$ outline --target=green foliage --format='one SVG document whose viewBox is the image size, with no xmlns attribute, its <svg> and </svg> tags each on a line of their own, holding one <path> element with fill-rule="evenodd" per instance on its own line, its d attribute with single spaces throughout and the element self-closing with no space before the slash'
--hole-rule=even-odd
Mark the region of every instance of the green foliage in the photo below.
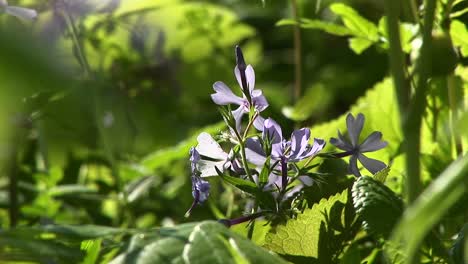
<svg viewBox="0 0 468 264">
<path fill-rule="evenodd" d="M 404 205 L 401 199 L 392 191 L 380 181 L 375 180 L 371 177 L 363 176 L 356 180 L 352 188 L 353 204 L 357 214 L 363 222 L 363 228 L 372 234 L 379 235 L 388 236 L 403 213 Z"/>
<path fill-rule="evenodd" d="M 135 235 L 131 238 L 125 251 L 119 254 L 111 263 L 185 263 L 183 262 L 195 263 L 286 263 L 280 258 L 257 246 L 250 241 L 230 231 L 219 223 L 207 221 L 207 222 L 183 224 L 174 228 L 164 228 L 150 232 Z"/>
<path fill-rule="evenodd" d="M 319 203 L 314 205 L 311 209 L 307 209 L 302 213 L 297 215 L 297 218 L 289 220 L 285 225 L 280 225 L 271 230 L 266 236 L 264 247 L 282 255 L 302 256 L 309 257 L 316 259 L 326 259 L 331 260 L 336 249 L 341 247 L 341 243 L 345 241 L 348 235 L 349 229 L 352 224 L 353 218 L 349 216 L 350 212 L 346 208 L 348 201 L 348 192 L 346 190 L 341 193 L 333 196 L 328 199 L 322 199 Z"/>
<path fill-rule="evenodd" d="M 453 20 L 451 24 L 450 30 L 450 34 L 453 41 L 455 45 L 460 47 L 461 53 L 464 57 L 468 57 L 468 30 L 465 24 L 457 20 Z"/>
</svg>

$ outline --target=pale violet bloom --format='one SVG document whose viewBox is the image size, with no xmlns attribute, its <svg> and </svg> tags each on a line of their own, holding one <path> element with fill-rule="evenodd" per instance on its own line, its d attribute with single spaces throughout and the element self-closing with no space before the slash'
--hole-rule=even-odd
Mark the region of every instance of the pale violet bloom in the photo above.
<svg viewBox="0 0 468 264">
<path fill-rule="evenodd" d="M 251 106 L 258 112 L 261 112 L 266 109 L 269 105 L 261 90 L 255 90 L 255 73 L 253 68 L 251 65 L 247 65 L 245 69 L 245 76 L 247 87 L 249 89 L 243 89 L 241 73 L 238 66 L 236 66 L 234 71 L 237 81 L 243 92 L 243 97 L 236 96 L 227 85 L 220 81 L 218 81 L 213 84 L 213 88 L 216 93 L 210 95 L 215 104 L 222 105 L 235 104 L 240 106 L 232 112 L 236 122 L 236 126 L 239 130 L 242 116 L 250 111 Z M 260 131 L 263 127 L 264 119 L 258 115 L 253 124 Z M 251 105 L 247 99 L 246 92 L 248 92 L 251 99 Z M 243 56 L 242 59 L 242 64 L 243 63 Z M 241 55 L 240 48 L 239 51 Z"/>
<path fill-rule="evenodd" d="M 346 122 L 349 138 L 348 142 L 338 129 L 338 138 L 331 138 L 329 142 L 338 148 L 345 151 L 344 153 L 339 153 L 335 156 L 342 156 L 342 157 L 350 155 L 349 165 L 348 168 L 349 172 L 357 176 L 361 176 L 357 164 L 358 159 L 364 167 L 373 174 L 385 168 L 387 166 L 383 162 L 373 159 L 367 157 L 361 153 L 376 151 L 381 149 L 387 146 L 388 142 L 382 140 L 382 133 L 377 131 L 372 132 L 360 145 L 359 142 L 359 138 L 364 124 L 365 118 L 363 114 L 359 113 L 356 118 L 350 113 L 346 116 Z"/>
<path fill-rule="evenodd" d="M 286 189 L 290 179 L 287 175 L 287 162 L 297 162 L 317 155 L 324 147 L 326 143 L 324 140 L 315 138 L 312 145 L 308 144 L 310 137 L 310 130 L 307 128 L 303 128 L 292 132 L 291 139 L 288 141 L 283 138 L 281 127 L 272 119 L 268 118 L 264 123 L 262 136 L 263 142 L 271 142 L 271 161 L 279 161 L 277 166 L 281 173 L 281 177 L 273 174 L 269 176 L 269 182 L 266 187 L 271 186 L 276 186 L 281 189 Z M 262 146 L 259 139 L 255 138 L 249 138 L 246 142 L 246 158 L 252 163 L 262 168 L 265 164 L 267 154 Z M 311 179 L 306 176 L 300 176 L 299 179 L 303 185 L 312 185 Z M 302 185 L 301 185 L 294 189 L 297 191 L 301 189 Z"/>
<path fill-rule="evenodd" d="M 308 144 L 310 137 L 310 130 L 307 128 L 296 130 L 291 134 L 291 140 L 287 141 L 283 137 L 281 128 L 273 119 L 269 118 L 265 120 L 263 130 L 262 137 L 264 142 L 267 141 L 271 142 L 271 160 L 278 160 L 286 162 L 297 162 L 315 155 L 323 149 L 326 143 L 323 139 L 319 139 L 315 138 L 312 145 Z M 266 155 L 258 139 L 254 138 L 249 138 L 246 143 L 246 155 L 250 162 L 257 165 L 263 165 L 266 159 Z"/>
<path fill-rule="evenodd" d="M 194 207 L 198 204 L 201 204 L 208 199 L 210 188 L 210 184 L 206 181 L 201 178 L 198 169 L 197 165 L 200 160 L 200 155 L 196 149 L 192 147 L 190 151 L 191 173 L 192 189 L 192 195 L 194 200 L 191 206 L 187 211 L 186 216 L 189 216 Z"/>
<path fill-rule="evenodd" d="M 203 177 L 218 176 L 217 169 L 223 172 L 228 169 L 232 170 L 239 173 L 243 171 L 238 160 L 233 158 L 233 153 L 227 154 L 221 147 L 211 136 L 211 135 L 203 131 L 197 138 L 198 143 L 196 147 L 197 152 L 202 156 L 197 162 L 197 167 L 200 173 L 200 176 Z"/>
<path fill-rule="evenodd" d="M 7 0 L 0 0 L 0 10 L 1 10 L 6 13 L 22 19 L 31 20 L 37 17 L 37 12 L 33 9 L 26 8 L 15 6 L 9 6 Z"/>
</svg>

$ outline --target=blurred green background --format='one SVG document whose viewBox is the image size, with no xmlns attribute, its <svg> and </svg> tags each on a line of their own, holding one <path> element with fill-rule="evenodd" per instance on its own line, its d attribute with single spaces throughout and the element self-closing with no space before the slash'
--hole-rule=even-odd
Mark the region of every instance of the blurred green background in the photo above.
<svg viewBox="0 0 468 264">
<path fill-rule="evenodd" d="M 384 50 L 375 45 L 357 55 L 348 46 L 348 39 L 316 30 L 300 30 L 301 100 L 294 100 L 294 86 L 297 81 L 296 72 L 294 30 L 293 26 L 275 26 L 280 19 L 293 18 L 295 8 L 299 17 L 335 22 L 339 19 L 327 8 L 333 1 L 296 1 L 250 0 L 195 1 L 171 0 L 150 0 L 12 1 L 8 4 L 37 9 L 39 17 L 32 21 L 25 21 L 4 13 L 0 15 L 1 38 L 0 60 L 0 151 L 3 167 L 0 183 L 0 227 L 7 227 L 11 220 L 8 216 L 8 175 L 14 175 L 18 181 L 18 224 L 53 223 L 87 223 L 145 227 L 189 221 L 182 217 L 192 201 L 188 161 L 188 148 L 195 143 L 196 133 L 203 130 L 216 134 L 222 129 L 221 118 L 210 97 L 213 82 L 222 81 L 239 93 L 233 72 L 235 64 L 234 47 L 238 44 L 242 47 L 246 61 L 256 70 L 256 86 L 264 92 L 270 104 L 264 115 L 274 117 L 290 131 L 295 125 L 310 126 L 330 120 L 344 113 L 358 98 L 387 75 L 388 59 Z M 242 212 L 244 205 L 232 205 L 236 194 L 229 190 L 219 195 L 220 199 L 196 210 L 191 220 L 226 217 L 223 212 Z M 383 14 L 382 0 L 342 1 L 355 8 L 363 16 L 376 23 Z M 211 195 L 221 193 L 226 187 L 218 184 Z M 294 106 L 299 109 L 300 115 L 294 114 Z M 18 166 L 10 166 L 16 159 Z"/>
</svg>

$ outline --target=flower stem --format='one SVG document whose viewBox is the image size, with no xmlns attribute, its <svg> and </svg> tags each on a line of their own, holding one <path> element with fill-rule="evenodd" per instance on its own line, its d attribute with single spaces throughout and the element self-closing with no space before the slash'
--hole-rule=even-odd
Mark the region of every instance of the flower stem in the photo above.
<svg viewBox="0 0 468 264">
<path fill-rule="evenodd" d="M 238 224 L 253 220 L 264 215 L 265 212 L 261 211 L 262 212 L 259 212 L 233 219 L 222 219 L 218 221 L 228 227 Z"/>
<path fill-rule="evenodd" d="M 287 160 L 286 162 L 285 158 L 281 158 L 281 164 L 282 182 L 282 191 L 284 192 L 286 190 L 287 182 L 287 171 L 288 173 L 287 166 Z"/>
<path fill-rule="evenodd" d="M 301 32 L 300 27 L 297 23 L 293 26 L 294 34 L 294 53 L 295 75 L 295 81 L 293 94 L 294 96 L 294 104 L 298 101 L 301 95 L 302 77 L 302 67 L 301 48 L 302 50 L 301 43 Z M 297 22 L 299 22 L 298 6 L 296 0 L 291 0 L 293 19 Z"/>
</svg>

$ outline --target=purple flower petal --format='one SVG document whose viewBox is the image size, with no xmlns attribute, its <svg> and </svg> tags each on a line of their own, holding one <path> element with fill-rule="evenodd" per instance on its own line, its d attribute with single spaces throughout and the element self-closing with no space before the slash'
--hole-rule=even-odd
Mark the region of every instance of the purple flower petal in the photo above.
<svg viewBox="0 0 468 264">
<path fill-rule="evenodd" d="M 354 175 L 358 177 L 361 176 L 361 175 L 357 166 L 357 155 L 352 155 L 350 158 L 348 167 L 348 171 Z"/>
<path fill-rule="evenodd" d="M 374 131 L 376 132 L 371 133 L 360 145 L 359 149 L 361 153 L 366 152 L 375 151 L 383 148 L 387 146 L 389 142 L 383 141 L 381 141 L 382 136 L 381 132 Z"/>
<path fill-rule="evenodd" d="M 218 81 L 213 84 L 213 89 L 214 89 L 216 93 L 210 95 L 212 99 L 216 104 L 221 105 L 233 104 L 242 105 L 244 100 L 244 99 L 235 95 L 227 85 L 222 82 Z"/>
<path fill-rule="evenodd" d="M 306 186 L 312 186 L 314 184 L 314 180 L 311 177 L 307 176 L 300 176 L 298 177 L 299 181 L 300 181 Z"/>
<path fill-rule="evenodd" d="M 260 91 L 259 92 L 261 93 L 255 93 L 256 94 L 255 96 L 253 92 L 252 94 L 252 103 L 255 109 L 260 112 L 266 109 L 269 105 L 265 97 L 263 96 L 261 91 L 259 90 L 255 90 L 252 92 Z"/>
<path fill-rule="evenodd" d="M 259 115 L 257 115 L 256 119 L 255 119 L 253 124 L 256 129 L 260 131 L 263 131 L 265 119 Z"/>
<path fill-rule="evenodd" d="M 272 159 L 279 160 L 285 157 L 284 151 L 285 149 L 283 145 L 283 142 L 279 143 L 273 144 L 272 143 L 271 154 Z"/>
<path fill-rule="evenodd" d="M 208 196 L 209 196 L 210 186 L 209 182 L 205 181 L 198 177 L 192 177 L 192 194 L 196 202 L 196 203 L 200 204 L 207 200 Z"/>
<path fill-rule="evenodd" d="M 198 144 L 196 148 L 196 149 L 200 155 L 216 160 L 224 161 L 227 159 L 228 155 L 220 146 L 211 136 L 211 135 L 205 132 L 202 132 L 197 138 Z"/>
<path fill-rule="evenodd" d="M 36 11 L 32 9 L 14 6 L 6 6 L 5 8 L 5 12 L 9 14 L 17 17 L 22 19 L 31 20 L 37 17 L 37 13 Z"/>
<path fill-rule="evenodd" d="M 336 138 L 332 138 L 330 139 L 330 143 L 340 149 L 346 151 L 350 151 L 354 149 L 354 148 L 350 143 L 346 141 L 338 129 L 338 139 Z"/>
<path fill-rule="evenodd" d="M 364 122 L 365 119 L 363 114 L 359 113 L 356 118 L 355 120 L 354 116 L 350 113 L 349 113 L 346 118 L 347 127 L 349 136 L 350 136 L 351 144 L 354 146 L 358 146 L 359 136 L 362 130 Z"/>
<path fill-rule="evenodd" d="M 264 165 L 266 160 L 266 156 L 260 143 L 259 139 L 255 138 L 248 138 L 246 142 L 246 150 L 245 148 L 246 153 L 246 157 L 248 161 L 257 166 L 262 166 Z"/>
<path fill-rule="evenodd" d="M 263 139 L 267 139 L 268 138 L 271 143 L 274 144 L 282 143 L 283 140 L 281 127 L 280 127 L 273 119 L 269 118 L 265 120 L 264 125 L 263 136 L 262 134 Z"/>
<path fill-rule="evenodd" d="M 358 158 L 365 168 L 373 174 L 374 174 L 385 168 L 386 168 L 386 164 L 378 160 L 372 159 L 367 157 L 362 154 L 359 154 Z"/>
<path fill-rule="evenodd" d="M 301 156 L 308 146 L 308 142 L 310 137 L 310 130 L 307 128 L 303 128 L 298 130 L 294 130 L 291 136 L 291 156 L 293 157 L 297 157 Z"/>
<path fill-rule="evenodd" d="M 250 65 L 248 65 L 245 71 L 246 79 L 248 87 L 248 90 L 251 91 L 254 89 L 255 85 L 255 73 L 253 67 Z M 242 83 L 241 78 L 240 71 L 236 65 L 234 72 L 238 83 L 241 88 L 242 88 Z"/>
<path fill-rule="evenodd" d="M 232 111 L 233 116 L 236 122 L 236 127 L 239 132 L 241 129 L 241 124 L 242 116 L 246 113 L 244 107 L 244 106 L 240 105 L 236 110 Z"/>
</svg>

